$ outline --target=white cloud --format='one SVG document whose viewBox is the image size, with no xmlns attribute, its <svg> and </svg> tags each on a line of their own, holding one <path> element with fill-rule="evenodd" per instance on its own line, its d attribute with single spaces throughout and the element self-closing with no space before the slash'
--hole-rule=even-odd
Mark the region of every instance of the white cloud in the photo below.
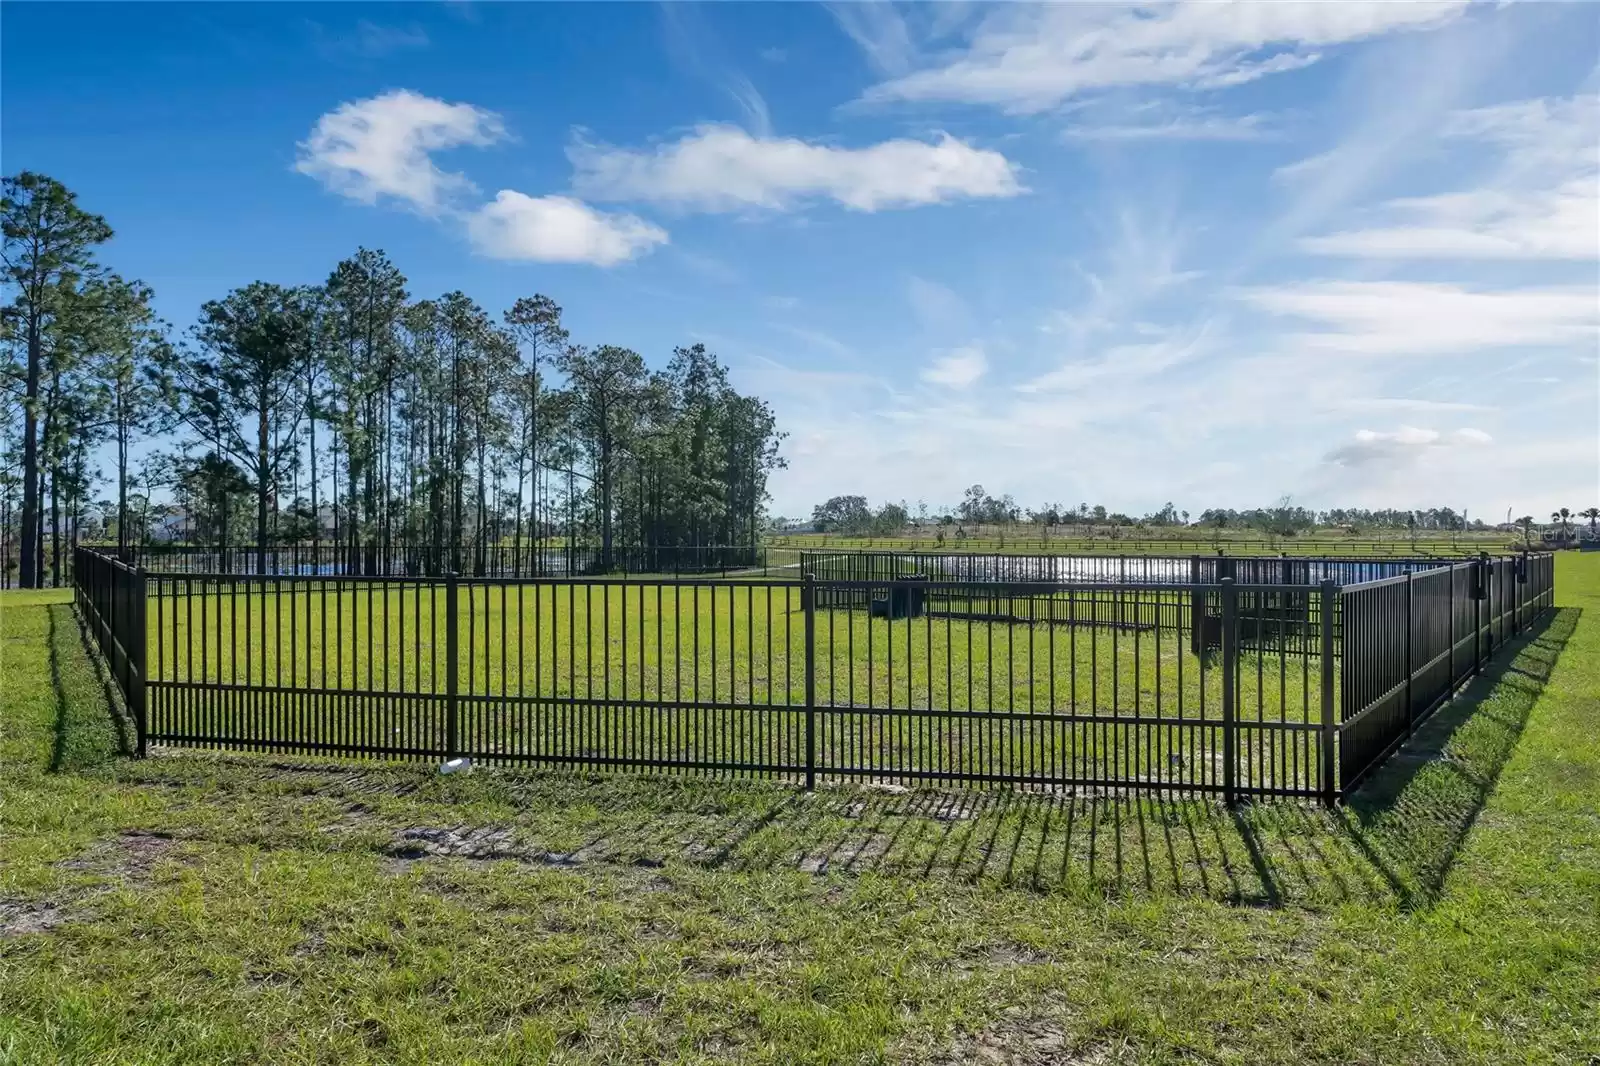
<svg viewBox="0 0 1600 1066">
<path fill-rule="evenodd" d="M 494 199 L 466 217 L 467 234 L 477 252 L 496 259 L 553 262 L 579 262 L 607 266 L 630 260 L 669 240 L 665 231 L 630 214 L 607 214 L 575 199 L 559 195 L 532 197 L 513 190 L 501 190 Z"/>
<path fill-rule="evenodd" d="M 920 375 L 923 381 L 953 389 L 963 389 L 972 385 L 987 372 L 988 366 L 986 355 L 982 350 L 974 347 L 963 347 L 948 352 L 923 369 Z"/>
<path fill-rule="evenodd" d="M 455 197 L 474 188 L 463 174 L 443 172 L 430 158 L 433 152 L 464 146 L 487 147 L 506 136 L 499 116 L 468 104 L 452 104 L 405 90 L 397 90 L 372 98 L 349 102 L 321 117 L 307 140 L 300 143 L 296 170 L 322 182 L 330 191 L 371 206 L 387 198 L 426 215 L 436 215 Z"/>
<path fill-rule="evenodd" d="M 1259 140 L 1275 135 L 1264 114 L 1254 113 L 1238 116 L 1209 115 L 1171 118 L 1154 122 L 1093 124 L 1073 125 L 1062 132 L 1067 140 L 1122 141 L 1248 141 Z"/>
<path fill-rule="evenodd" d="M 868 211 L 939 203 L 964 198 L 1012 197 L 1026 191 L 1017 180 L 1017 167 L 996 151 L 981 149 L 945 134 L 932 143 L 900 138 L 857 149 L 814 144 L 791 138 L 758 137 L 731 125 L 705 125 L 678 141 L 647 151 L 577 143 L 568 150 L 575 169 L 574 188 L 594 199 L 657 201 L 705 211 L 733 211 L 748 208 L 787 209 L 816 198 L 831 199 L 853 210 Z"/>
<path fill-rule="evenodd" d="M 1246 290 L 1239 294 L 1244 301 L 1271 313 L 1309 320 L 1329 327 L 1321 332 L 1298 334 L 1293 339 L 1309 347 L 1365 354 L 1448 354 L 1479 349 L 1521 345 L 1593 344 L 1600 329 L 1600 301 L 1592 285 L 1490 290 L 1470 290 L 1456 285 L 1392 281 L 1310 281 Z"/>
<path fill-rule="evenodd" d="M 1445 126 L 1446 136 L 1489 142 L 1500 148 L 1504 157 L 1498 172 L 1479 188 L 1430 196 L 1392 200 L 1381 210 L 1396 217 L 1396 224 L 1342 232 L 1300 240 L 1301 249 L 1317 254 L 1373 258 L 1452 259 L 1551 259 L 1590 260 L 1600 256 L 1600 97 L 1583 96 L 1563 99 L 1541 99 L 1456 113 Z"/>
<path fill-rule="evenodd" d="M 501 190 L 493 200 L 471 208 L 461 201 L 476 188 L 463 174 L 442 172 L 430 154 L 458 146 L 488 146 L 507 137 L 499 116 L 468 104 L 452 104 L 403 89 L 348 103 L 321 117 L 309 138 L 301 144 L 297 170 L 321 181 L 330 190 L 367 205 L 391 200 L 429 217 L 444 218 L 463 227 L 476 252 L 504 260 L 585 263 L 608 266 L 634 258 L 669 240 L 664 230 L 633 215 L 601 212 L 575 198 L 558 195 L 533 197 L 512 189 Z"/>
<path fill-rule="evenodd" d="M 1488 433 L 1474 428 L 1462 428 L 1449 432 L 1405 426 L 1392 431 L 1357 430 L 1351 442 L 1329 451 L 1326 462 L 1345 467 L 1356 467 L 1377 464 L 1391 465 L 1412 463 L 1431 449 L 1473 447 L 1490 444 L 1494 440 Z"/>
<path fill-rule="evenodd" d="M 1436 26 L 1460 14 L 1465 0 L 1418 2 L 1233 2 L 1187 2 L 1156 8 L 1145 5 L 1046 5 L 997 8 L 979 25 L 964 53 L 939 65 L 895 76 L 865 93 L 866 101 L 952 101 L 997 105 L 1016 112 L 1044 111 L 1081 92 L 1122 86 L 1167 85 L 1220 88 L 1306 65 L 1316 58 L 1303 50 L 1341 44 L 1400 30 Z M 890 74 L 911 59 L 897 36 L 882 27 L 872 33 L 841 21 L 883 71 Z"/>
</svg>

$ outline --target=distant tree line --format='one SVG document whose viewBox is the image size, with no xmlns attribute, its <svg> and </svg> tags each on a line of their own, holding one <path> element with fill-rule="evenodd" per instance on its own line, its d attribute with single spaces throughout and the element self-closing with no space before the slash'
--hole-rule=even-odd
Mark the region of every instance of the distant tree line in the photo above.
<svg viewBox="0 0 1600 1066">
<path fill-rule="evenodd" d="M 1109 510 L 1103 505 L 1050 503 L 1034 507 L 1020 507 L 1009 494 L 996 497 L 979 485 L 969 486 L 956 506 L 932 511 L 924 504 L 918 504 L 919 517 L 913 519 L 904 501 L 872 507 L 864 496 L 837 496 L 813 508 L 811 525 L 816 531 L 855 535 L 891 535 L 911 526 L 969 527 L 1031 525 L 1045 531 L 1060 527 L 1083 530 L 1137 528 L 1152 529 L 1189 528 L 1221 535 L 1229 531 L 1291 536 L 1322 530 L 1340 530 L 1351 534 L 1430 533 L 1491 529 L 1491 525 L 1447 507 L 1408 510 L 1349 508 L 1311 509 L 1297 505 L 1286 496 L 1270 507 L 1244 509 L 1206 508 L 1194 516 L 1168 502 L 1158 509 L 1139 516 Z M 1572 518 L 1589 518 L 1591 526 L 1600 525 L 1600 508 L 1575 512 L 1565 509 L 1552 513 L 1551 528 L 1570 534 L 1575 528 Z M 1527 516 L 1516 524 L 1530 529 L 1533 519 Z"/>
<path fill-rule="evenodd" d="M 152 290 L 101 267 L 94 254 L 113 234 L 105 220 L 82 209 L 71 191 L 44 175 L 25 173 L 4 179 L 4 310 L 0 372 L 0 544 L 12 544 L 24 587 L 62 573 L 62 555 L 90 527 L 126 546 L 152 535 L 157 490 L 170 495 L 169 513 L 183 516 L 182 538 L 208 544 L 329 543 L 360 553 L 416 543 L 444 546 L 456 567 L 471 566 L 472 549 L 511 538 L 518 543 L 553 538 L 594 545 L 599 568 L 607 568 L 618 545 L 753 544 L 760 533 L 770 471 L 783 466 L 775 418 L 765 401 L 735 391 L 722 363 L 702 345 L 675 348 L 664 369 L 651 371 L 637 352 L 611 345 L 586 346 L 571 341 L 556 302 L 541 294 L 519 299 L 498 320 L 461 291 L 415 300 L 398 268 L 379 251 L 360 249 L 317 284 L 249 283 L 205 304 L 187 334 L 177 340 L 151 310 Z M 103 454 L 112 455 L 115 504 L 92 499 Z M 135 466 L 130 453 L 150 440 L 157 444 Z"/>
</svg>

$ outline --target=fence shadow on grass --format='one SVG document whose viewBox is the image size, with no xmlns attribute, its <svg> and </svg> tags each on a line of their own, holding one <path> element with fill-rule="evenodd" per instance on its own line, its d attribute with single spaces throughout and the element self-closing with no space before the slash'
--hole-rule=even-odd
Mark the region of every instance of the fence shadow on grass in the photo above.
<svg viewBox="0 0 1600 1066">
<path fill-rule="evenodd" d="M 1516 639 L 1456 700 L 1446 705 L 1342 808 L 1332 811 L 1296 802 L 1269 802 L 1228 810 L 1211 799 L 1009 791 L 909 790 L 824 783 L 812 794 L 778 783 L 719 778 L 506 771 L 453 779 L 396 765 L 280 761 L 220 755 L 138 764 L 139 777 L 195 774 L 251 797 L 254 805 L 312 796 L 364 810 L 373 792 L 387 794 L 384 829 L 456 824 L 464 801 L 488 805 L 510 821 L 454 828 L 468 857 L 477 857 L 475 834 L 512 831 L 519 842 L 512 857 L 567 866 L 650 867 L 682 862 L 709 869 L 754 874 L 788 870 L 816 876 L 884 875 L 1087 895 L 1191 894 L 1252 906 L 1354 902 L 1404 907 L 1426 906 L 1436 898 L 1456 855 L 1512 751 L 1580 612 L 1569 608 L 1553 613 Z"/>
<path fill-rule="evenodd" d="M 1580 614 L 1570 607 L 1547 616 L 1498 652 L 1495 663 L 1419 728 L 1414 737 L 1338 811 L 1291 803 L 1264 803 L 1229 811 L 1210 801 L 1150 796 L 1075 796 L 1022 792 L 904 792 L 847 788 L 789 797 L 762 811 L 723 821 L 700 821 L 686 857 L 717 868 L 752 870 L 792 867 L 811 873 L 880 873 L 1008 885 L 1033 890 L 1118 895 L 1146 893 L 1198 894 L 1248 905 L 1361 901 L 1411 908 L 1431 905 L 1500 774 Z"/>
<path fill-rule="evenodd" d="M 44 608 L 48 612 L 47 653 L 51 687 L 54 698 L 52 742 L 48 772 L 57 773 L 67 769 L 82 769 L 119 756 L 130 756 L 134 753 L 133 725 L 125 713 L 118 690 L 84 624 L 69 604 L 51 604 Z M 87 663 L 99 690 L 98 699 L 86 699 L 85 686 L 70 686 L 65 672 L 76 668 L 64 666 L 67 656 Z M 79 647 L 73 649 L 71 633 L 76 630 Z"/>
<path fill-rule="evenodd" d="M 1493 664 L 1418 729 L 1413 739 L 1349 800 L 1341 826 L 1346 835 L 1384 878 L 1405 907 L 1423 907 L 1435 902 L 1465 839 L 1515 748 L 1533 708 L 1580 617 L 1581 609 L 1568 607 L 1549 613 L 1498 651 Z"/>
</svg>

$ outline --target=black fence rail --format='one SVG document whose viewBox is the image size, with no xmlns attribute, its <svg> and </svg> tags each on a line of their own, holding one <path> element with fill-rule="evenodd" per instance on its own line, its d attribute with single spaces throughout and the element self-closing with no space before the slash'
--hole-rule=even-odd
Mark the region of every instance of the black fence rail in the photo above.
<svg viewBox="0 0 1600 1066">
<path fill-rule="evenodd" d="M 1106 556 L 1093 555 L 880 551 L 801 551 L 801 574 L 823 581 L 882 581 L 917 576 L 964 582 L 1094 583 L 1121 584 L 1177 583 L 1214 584 L 1228 577 L 1241 584 L 1319 585 L 1326 579 L 1344 585 L 1451 565 L 1451 560 L 1433 557 L 1347 558 L 1304 558 L 1285 556 L 1152 555 Z"/>
<path fill-rule="evenodd" d="M 595 546 L 515 544 L 447 546 L 412 545 L 391 547 L 321 543 L 284 545 L 215 547 L 183 545 L 144 545 L 109 550 L 124 561 L 155 572 L 228 575 L 438 577 L 453 573 L 482 577 L 521 579 L 598 574 L 725 574 L 766 568 L 765 549 L 754 545 L 681 545 L 615 546 L 608 553 Z"/>
<path fill-rule="evenodd" d="M 343 753 L 434 760 L 465 756 L 485 762 L 775 777 L 814 787 L 819 780 L 1004 783 L 1029 787 L 1313 797 L 1330 802 L 1360 778 L 1389 710 L 1375 709 L 1400 632 L 1389 600 L 1320 584 L 1036 582 L 921 579 L 740 581 L 555 577 L 534 581 L 480 577 L 152 573 L 87 550 L 80 557 L 79 601 L 130 700 L 144 743 L 300 753 Z M 1478 660 L 1548 602 L 1548 558 L 1529 558 L 1524 584 L 1500 592 L 1517 561 L 1483 561 L 1355 586 L 1355 592 L 1411 587 L 1411 641 L 1418 656 L 1432 647 L 1440 594 L 1453 628 L 1473 618 Z M 1439 676 L 1431 658 L 1400 659 L 1423 707 Z M 1472 616 L 1455 599 L 1482 574 L 1490 599 Z"/>
</svg>

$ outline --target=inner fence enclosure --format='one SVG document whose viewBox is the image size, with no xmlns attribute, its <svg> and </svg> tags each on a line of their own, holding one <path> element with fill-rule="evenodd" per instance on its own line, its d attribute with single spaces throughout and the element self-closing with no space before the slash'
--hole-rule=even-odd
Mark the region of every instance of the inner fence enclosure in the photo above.
<svg viewBox="0 0 1600 1066">
<path fill-rule="evenodd" d="M 971 782 L 1045 788 L 1305 797 L 1332 803 L 1357 785 L 1515 634 L 1553 607 L 1553 558 L 1547 554 L 1452 559 L 1324 559 L 1300 557 L 983 555 L 899 552 L 800 552 L 798 576 L 783 579 L 424 576 L 414 560 L 379 558 L 362 573 L 302 571 L 300 564 L 197 570 L 193 554 L 130 555 L 82 546 L 74 558 L 75 599 L 133 713 L 141 755 L 151 745 L 597 768 L 640 768 L 795 781 Z"/>
</svg>

